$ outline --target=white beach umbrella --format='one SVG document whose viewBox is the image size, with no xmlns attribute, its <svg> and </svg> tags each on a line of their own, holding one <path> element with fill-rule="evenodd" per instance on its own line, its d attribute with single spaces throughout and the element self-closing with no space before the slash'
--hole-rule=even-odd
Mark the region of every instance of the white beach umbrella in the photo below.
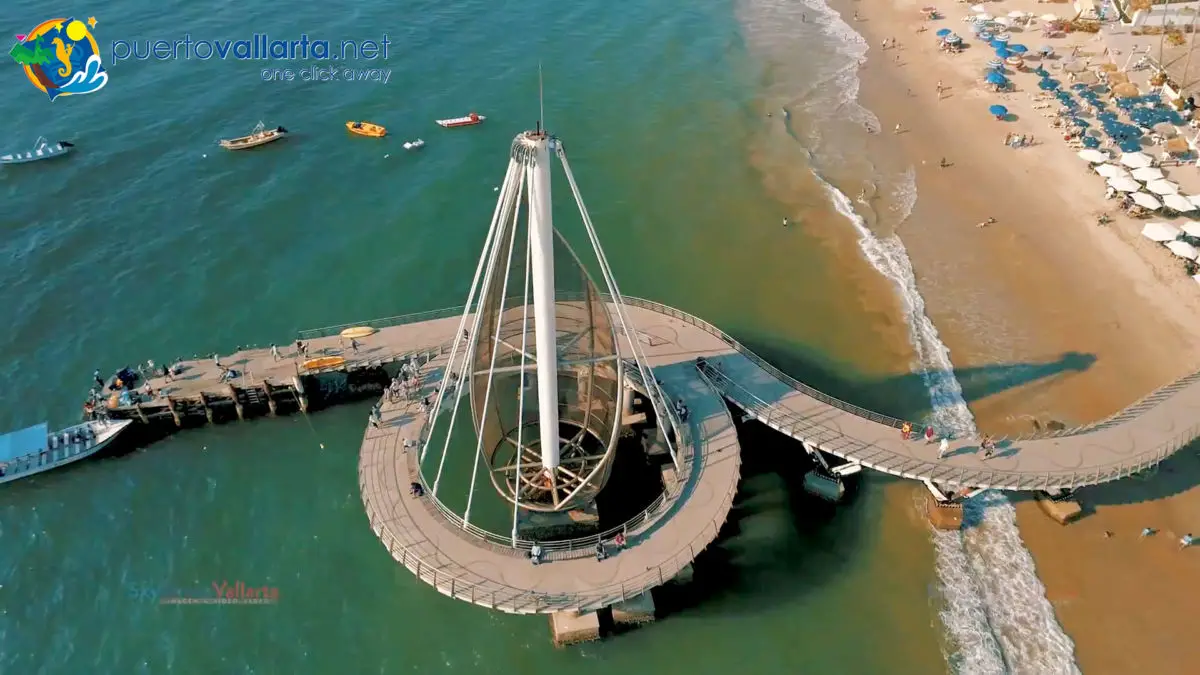
<svg viewBox="0 0 1200 675">
<path fill-rule="evenodd" d="M 970 10 L 977 13 L 984 13 L 986 10 L 982 4 L 971 5 Z"/>
<path fill-rule="evenodd" d="M 1026 17 L 1028 13 L 1018 10 L 1013 10 L 1008 15 L 1010 18 L 1019 19 Z"/>
<path fill-rule="evenodd" d="M 1200 237 L 1200 223 L 1194 221 L 1185 223 L 1181 228 L 1184 234 L 1196 237 Z"/>
<path fill-rule="evenodd" d="M 1164 244 L 1172 253 L 1178 257 L 1190 260 L 1195 260 L 1200 254 L 1200 252 L 1192 245 L 1182 241 L 1171 241 Z"/>
<path fill-rule="evenodd" d="M 1137 193 L 1141 190 L 1141 185 L 1136 181 L 1131 178 L 1125 177 L 1110 178 L 1107 182 L 1107 185 L 1120 192 Z"/>
<path fill-rule="evenodd" d="M 1168 194 L 1163 197 L 1163 202 L 1165 206 L 1173 210 L 1182 213 L 1192 212 L 1198 208 L 1187 199 L 1177 194 Z M 1187 232 L 1191 235 L 1200 237 L 1200 224 L 1192 223 L 1188 225 L 1196 225 L 1196 232 Z M 1185 232 L 1187 230 L 1185 225 Z"/>
<path fill-rule="evenodd" d="M 1199 285 L 1200 283 L 1200 274 L 1197 274 L 1192 276 L 1193 280 L 1195 280 Z"/>
<path fill-rule="evenodd" d="M 1133 192 L 1131 197 L 1135 204 L 1144 208 L 1152 210 L 1160 209 L 1162 206 L 1158 199 L 1151 195 L 1143 192 Z"/>
<path fill-rule="evenodd" d="M 1132 172 L 1132 177 L 1140 181 L 1147 182 L 1163 179 L 1164 175 L 1160 168 L 1152 167 L 1143 167 L 1137 169 Z"/>
<path fill-rule="evenodd" d="M 1124 153 L 1120 159 L 1120 163 L 1128 167 L 1135 169 L 1147 167 L 1153 165 L 1153 159 L 1149 156 L 1140 152 Z"/>
<path fill-rule="evenodd" d="M 998 40 L 1004 42 L 1008 42 L 1011 38 L 1011 34 L 1006 32 L 1000 33 L 994 36 L 993 40 Z M 996 22 L 999 23 L 999 20 Z"/>
<path fill-rule="evenodd" d="M 1077 153 L 1078 157 L 1090 163 L 1101 163 L 1106 162 L 1111 158 L 1105 153 L 1095 149 L 1084 149 Z"/>
<path fill-rule="evenodd" d="M 1181 233 L 1179 229 L 1170 223 L 1157 221 L 1148 223 L 1144 226 L 1141 232 L 1142 236 L 1157 242 L 1166 242 L 1173 241 L 1179 237 Z"/>
<path fill-rule="evenodd" d="M 985 13 L 981 13 L 976 15 L 975 20 L 978 21 L 987 22 L 991 21 L 995 18 L 989 14 Z"/>
<path fill-rule="evenodd" d="M 1146 188 L 1148 191 L 1157 195 L 1178 194 L 1178 185 L 1170 181 L 1160 179 L 1147 183 Z"/>
<path fill-rule="evenodd" d="M 1192 195 L 1185 198 L 1192 203 L 1200 208 L 1200 195 Z"/>
<path fill-rule="evenodd" d="M 1007 27 L 1012 26 L 1013 20 L 1007 17 L 999 17 L 994 19 L 994 23 Z"/>
<path fill-rule="evenodd" d="M 1059 18 L 1056 14 L 1052 13 L 1048 13 L 1040 16 L 1043 21 L 1051 22 L 1059 20 Z"/>
<path fill-rule="evenodd" d="M 1096 173 L 1103 177 L 1113 179 L 1117 178 L 1132 179 L 1129 173 L 1125 168 L 1110 164 L 1099 164 L 1094 167 Z"/>
</svg>

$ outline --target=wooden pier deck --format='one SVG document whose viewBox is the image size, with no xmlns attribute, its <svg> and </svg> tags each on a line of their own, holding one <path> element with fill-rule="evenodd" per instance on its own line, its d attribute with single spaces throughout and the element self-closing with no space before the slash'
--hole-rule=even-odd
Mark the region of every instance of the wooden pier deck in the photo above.
<svg viewBox="0 0 1200 675">
<path fill-rule="evenodd" d="M 366 430 L 359 464 L 361 494 L 373 529 L 396 560 L 445 595 L 509 613 L 550 613 L 567 610 L 588 611 L 606 607 L 637 596 L 672 579 L 715 539 L 729 512 L 740 475 L 740 453 L 732 418 L 719 394 L 697 377 L 692 361 L 695 355 L 721 353 L 727 349 L 715 336 L 649 309 L 631 308 L 632 319 L 641 330 L 638 335 L 654 373 L 671 399 L 683 399 L 691 411 L 688 424 L 676 426 L 683 465 L 678 484 L 668 481 L 666 495 L 627 525 L 627 546 L 601 562 L 593 557 L 597 537 L 546 545 L 547 561 L 535 566 L 526 557 L 531 544 L 464 525 L 460 517 L 441 506 L 428 491 L 419 498 L 408 493 L 412 481 L 428 485 L 419 472 L 417 456 L 426 419 L 419 403 L 384 403 L 381 428 Z M 440 375 L 430 377 L 423 395 L 432 393 Z M 444 355 L 430 365 L 437 373 L 447 359 Z"/>
</svg>

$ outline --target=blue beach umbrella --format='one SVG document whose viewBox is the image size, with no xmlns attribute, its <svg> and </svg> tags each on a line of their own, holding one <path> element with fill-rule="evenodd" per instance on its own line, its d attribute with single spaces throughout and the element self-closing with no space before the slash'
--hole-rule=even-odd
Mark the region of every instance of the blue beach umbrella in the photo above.
<svg viewBox="0 0 1200 675">
<path fill-rule="evenodd" d="M 1087 128 L 1091 125 L 1087 121 L 1077 117 L 1072 117 L 1071 122 L 1075 125 L 1083 128 Z"/>
<path fill-rule="evenodd" d="M 1006 59 L 1013 55 L 1010 51 L 1004 48 L 998 48 L 994 51 L 996 56 L 1001 59 Z"/>
<path fill-rule="evenodd" d="M 1090 136 L 1084 136 L 1082 139 L 1082 145 L 1086 148 L 1097 148 L 1101 145 L 1100 140 L 1094 137 Z"/>
<path fill-rule="evenodd" d="M 1088 85 L 1081 83 L 1076 83 L 1071 85 L 1071 89 L 1082 93 L 1080 94 L 1085 96 L 1082 92 L 1087 91 Z"/>
<path fill-rule="evenodd" d="M 1060 85 L 1058 81 L 1048 78 L 1043 78 L 1038 84 L 1039 88 L 1046 91 L 1050 91 L 1058 89 Z"/>
<path fill-rule="evenodd" d="M 1043 68 L 1039 66 L 1038 68 L 1033 71 L 1035 75 L 1042 77 L 1048 77 L 1050 73 Z"/>
<path fill-rule="evenodd" d="M 1008 83 L 1008 79 L 999 73 L 995 72 L 991 72 L 985 78 L 988 83 L 996 85 L 1003 85 Z"/>
<path fill-rule="evenodd" d="M 944 37 L 952 33 L 951 29 L 943 28 L 938 30 L 935 34 L 938 37 Z"/>
<path fill-rule="evenodd" d="M 1118 143 L 1118 147 L 1125 153 L 1132 153 L 1141 151 L 1141 145 L 1139 141 L 1135 139 L 1130 139 Z"/>
<path fill-rule="evenodd" d="M 1019 44 L 1007 44 L 1007 49 L 1012 52 L 1018 54 L 1022 54 L 1027 53 L 1028 49 L 1025 45 Z"/>
<path fill-rule="evenodd" d="M 997 104 L 993 104 L 988 109 L 989 113 L 997 117 L 1005 117 L 1008 113 L 1007 109 L 1005 106 Z"/>
<path fill-rule="evenodd" d="M 996 49 L 1005 48 L 1007 43 L 1001 40 L 995 39 L 993 38 L 989 43 L 990 46 Z"/>
</svg>

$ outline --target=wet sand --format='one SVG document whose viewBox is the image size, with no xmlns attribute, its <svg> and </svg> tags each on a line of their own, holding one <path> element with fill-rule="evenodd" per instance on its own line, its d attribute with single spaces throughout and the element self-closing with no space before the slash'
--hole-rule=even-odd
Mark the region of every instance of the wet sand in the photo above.
<svg viewBox="0 0 1200 675">
<path fill-rule="evenodd" d="M 911 217 L 898 229 L 911 257 L 930 316 L 948 347 L 981 430 L 1000 433 L 1029 431 L 1034 420 L 1079 423 L 1109 415 L 1153 389 L 1200 367 L 1200 290 L 1171 255 L 1137 236 L 1142 222 L 1122 219 L 1107 228 L 1096 224 L 1096 214 L 1111 209 L 1103 197 L 1103 184 L 1055 133 L 1029 100 L 1038 78 L 1025 72 L 1011 76 L 1018 92 L 1001 96 L 984 89 L 983 66 L 993 55 L 959 20 L 969 12 L 965 4 L 936 3 L 946 16 L 919 34 L 921 0 L 842 2 L 837 9 L 872 45 L 863 73 L 862 102 L 879 116 L 882 127 L 871 148 L 883 158 L 916 166 L 919 198 Z M 1200 549 L 1178 552 L 1176 541 L 1186 531 L 1200 531 L 1200 464 L 1189 454 L 1144 483 L 1134 480 L 1082 492 L 1081 499 L 1096 512 L 1066 529 L 1047 519 L 1031 501 L 1018 505 L 1022 532 L 1065 629 L 1076 643 L 1079 666 L 1087 673 L 1132 673 L 1135 664 L 1148 671 L 1170 673 L 1194 670 L 1200 645 L 1181 636 L 1200 601 L 1200 593 L 1186 581 L 1200 578 Z M 1029 2 L 987 3 L 988 12 L 1001 17 L 1013 10 L 1067 13 L 1069 5 Z M 959 55 L 938 53 L 934 31 L 944 27 L 961 33 L 971 46 Z M 1104 42 L 1083 35 L 1051 42 L 1059 52 L 1069 52 L 1074 41 L 1100 58 Z M 1039 143 L 1019 150 L 1003 146 L 1007 132 L 1032 134 Z M 986 112 L 991 103 L 1005 104 L 1017 119 L 1001 123 Z M 1032 48 L 1046 42 L 1037 29 L 1013 37 Z M 1147 525 L 1162 532 L 1142 542 L 1137 535 Z M 881 41 L 895 37 L 900 48 L 880 50 Z M 935 92 L 939 81 L 949 88 L 941 98 Z M 975 226 L 990 217 L 997 222 L 982 228 Z"/>
</svg>

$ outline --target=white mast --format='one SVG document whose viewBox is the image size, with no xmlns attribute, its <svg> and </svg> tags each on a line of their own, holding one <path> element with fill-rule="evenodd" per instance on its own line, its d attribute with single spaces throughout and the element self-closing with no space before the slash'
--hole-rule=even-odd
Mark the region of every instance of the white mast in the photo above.
<svg viewBox="0 0 1200 675">
<path fill-rule="evenodd" d="M 530 257 L 535 325 L 536 367 L 537 372 L 541 461 L 544 468 L 552 473 L 560 464 L 558 393 L 558 366 L 555 281 L 553 243 L 554 239 L 552 208 L 549 142 L 547 134 L 541 130 L 539 121 L 539 130 L 531 135 L 527 131 L 526 141 L 532 152 L 532 165 L 526 169 L 529 195 L 529 215 Z"/>
</svg>

